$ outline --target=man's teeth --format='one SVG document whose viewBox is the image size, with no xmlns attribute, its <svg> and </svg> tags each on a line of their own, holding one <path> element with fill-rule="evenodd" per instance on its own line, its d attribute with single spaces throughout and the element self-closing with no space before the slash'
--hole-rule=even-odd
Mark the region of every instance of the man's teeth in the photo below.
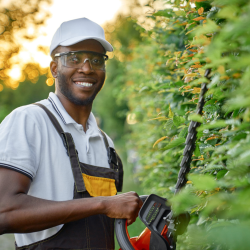
<svg viewBox="0 0 250 250">
<path fill-rule="evenodd" d="M 92 83 L 82 82 L 74 82 L 77 84 L 84 86 L 89 87 L 93 85 Z"/>
</svg>

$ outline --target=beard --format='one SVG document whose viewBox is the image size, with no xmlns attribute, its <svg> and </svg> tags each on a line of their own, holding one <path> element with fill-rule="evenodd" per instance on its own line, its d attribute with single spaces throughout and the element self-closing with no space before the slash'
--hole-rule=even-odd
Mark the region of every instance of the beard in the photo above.
<svg viewBox="0 0 250 250">
<path fill-rule="evenodd" d="M 83 106 L 87 106 L 92 105 L 93 102 L 96 96 L 101 89 L 103 85 L 103 84 L 101 85 L 99 89 L 96 89 L 92 96 L 88 97 L 90 98 L 84 99 L 85 100 L 76 97 L 72 91 L 68 86 L 66 78 L 63 74 L 60 73 L 59 72 L 57 77 L 58 79 L 58 84 L 60 88 L 61 93 L 65 96 L 68 100 L 76 105 Z"/>
</svg>

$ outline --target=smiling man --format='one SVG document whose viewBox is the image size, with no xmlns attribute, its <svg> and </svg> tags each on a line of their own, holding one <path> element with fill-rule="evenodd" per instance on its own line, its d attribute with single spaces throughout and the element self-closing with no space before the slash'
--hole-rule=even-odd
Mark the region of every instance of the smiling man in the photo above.
<svg viewBox="0 0 250 250">
<path fill-rule="evenodd" d="M 109 250 L 114 249 L 114 218 L 126 218 L 129 224 L 135 221 L 142 203 L 137 194 L 133 192 L 116 195 L 122 189 L 123 175 L 122 163 L 114 148 L 112 140 L 102 131 L 98 128 L 94 116 L 91 112 L 93 101 L 105 82 L 105 62 L 108 58 L 105 51 L 113 51 L 112 46 L 105 40 L 104 31 L 99 25 L 85 18 L 63 22 L 56 32 L 52 40 L 50 51 L 53 60 L 50 65 L 51 73 L 55 79 L 56 93 L 50 93 L 48 98 L 37 103 L 21 107 L 13 111 L 0 125 L 0 234 L 7 233 L 15 233 L 16 243 L 16 249 L 22 250 L 83 249 L 96 250 L 105 249 Z"/>
</svg>

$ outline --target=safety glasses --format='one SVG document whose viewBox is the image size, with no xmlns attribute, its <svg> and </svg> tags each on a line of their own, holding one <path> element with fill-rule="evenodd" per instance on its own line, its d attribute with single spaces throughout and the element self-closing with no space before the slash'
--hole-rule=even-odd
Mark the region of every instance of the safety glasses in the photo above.
<svg viewBox="0 0 250 250">
<path fill-rule="evenodd" d="M 71 68 L 82 68 L 86 61 L 89 61 L 90 66 L 92 70 L 105 70 L 105 61 L 109 59 L 107 55 L 95 52 L 87 51 L 69 51 L 71 52 L 67 52 L 59 53 L 55 54 L 55 57 L 61 57 L 61 61 L 63 66 Z"/>
</svg>

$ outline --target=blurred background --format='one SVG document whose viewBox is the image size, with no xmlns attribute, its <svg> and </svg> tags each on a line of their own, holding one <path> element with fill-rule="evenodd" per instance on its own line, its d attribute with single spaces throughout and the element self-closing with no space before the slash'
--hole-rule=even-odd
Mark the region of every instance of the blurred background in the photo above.
<svg viewBox="0 0 250 250">
<path fill-rule="evenodd" d="M 248 250 L 250 245 L 249 229 L 250 225 L 250 95 L 250 33 L 249 29 L 250 17 L 250 1 L 242 0 L 73 0 L 0 0 L 0 123 L 14 108 L 47 98 L 49 93 L 54 91 L 54 81 L 48 67 L 50 62 L 49 47 L 52 36 L 62 22 L 75 18 L 86 17 L 100 24 L 104 28 L 107 40 L 114 46 L 114 52 L 108 53 L 107 74 L 105 85 L 94 102 L 93 111 L 101 128 L 113 139 L 115 146 L 122 158 L 125 171 L 124 192 L 134 190 L 140 195 L 154 193 L 169 199 L 175 214 L 187 211 L 192 215 L 186 232 L 178 237 L 177 250 Z M 201 122 L 196 141 L 196 145 L 186 186 L 178 195 L 173 196 L 190 120 Z M 206 102 L 202 116 L 196 115 L 195 111 L 203 82 L 207 82 L 209 90 L 205 98 Z M 0 235 L 0 249 L 9 250 L 15 249 L 13 235 Z M 138 236 L 144 227 L 137 219 L 136 223 L 128 228 L 131 236 Z M 211 68 L 210 81 L 203 76 L 207 68 Z"/>
</svg>

